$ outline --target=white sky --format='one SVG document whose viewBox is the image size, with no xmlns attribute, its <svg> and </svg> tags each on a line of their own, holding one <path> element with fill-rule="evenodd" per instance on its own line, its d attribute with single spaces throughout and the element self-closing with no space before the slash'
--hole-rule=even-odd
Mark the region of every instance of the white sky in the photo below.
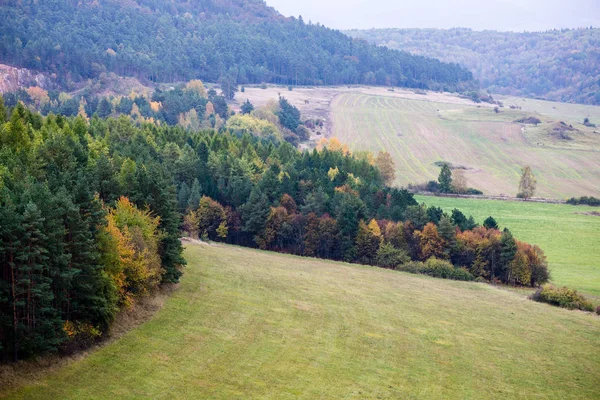
<svg viewBox="0 0 600 400">
<path fill-rule="evenodd" d="M 286 16 L 297 16 L 302 15 L 305 21 L 319 22 L 326 26 L 339 29 L 398 28 L 443 28 L 464 27 L 476 30 L 527 31 L 537 31 L 558 28 L 571 28 L 589 26 L 600 27 L 600 0 L 410 0 L 266 0 L 268 5 L 272 6 Z"/>
</svg>

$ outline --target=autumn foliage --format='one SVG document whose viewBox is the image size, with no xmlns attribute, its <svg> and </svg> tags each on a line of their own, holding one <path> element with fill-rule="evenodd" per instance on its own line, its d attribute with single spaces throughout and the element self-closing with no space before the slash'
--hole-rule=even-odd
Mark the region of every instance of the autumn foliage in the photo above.
<svg viewBox="0 0 600 400">
<path fill-rule="evenodd" d="M 107 272 L 112 279 L 118 296 L 118 305 L 130 308 L 135 304 L 135 299 L 146 295 L 158 287 L 164 272 L 161 266 L 161 261 L 158 251 L 161 235 L 158 229 L 160 218 L 152 216 L 150 212 L 137 209 L 127 198 L 123 197 L 118 200 L 115 207 L 108 210 L 107 225 L 102 230 L 100 245 Z"/>
</svg>

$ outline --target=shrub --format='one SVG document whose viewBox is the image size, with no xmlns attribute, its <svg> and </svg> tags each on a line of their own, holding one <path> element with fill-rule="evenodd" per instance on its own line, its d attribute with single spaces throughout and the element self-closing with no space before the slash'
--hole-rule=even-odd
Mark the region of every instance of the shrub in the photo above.
<svg viewBox="0 0 600 400">
<path fill-rule="evenodd" d="M 600 199 L 594 197 L 590 197 L 584 196 L 585 197 L 577 198 L 572 198 L 568 200 L 567 199 L 567 204 L 574 205 L 583 205 L 596 206 L 600 206 Z"/>
<path fill-rule="evenodd" d="M 398 266 L 397 269 L 401 271 L 418 274 L 422 274 L 439 278 L 463 281 L 473 281 L 474 279 L 473 275 L 468 272 L 465 268 L 457 268 L 447 261 L 434 258 L 431 258 L 424 263 L 422 262 L 411 262 Z"/>
<path fill-rule="evenodd" d="M 596 309 L 596 312 L 599 316 L 600 314 L 600 307 L 599 305 Z"/>
<path fill-rule="evenodd" d="M 377 252 L 376 259 L 376 265 L 380 267 L 389 268 L 395 268 L 400 265 L 410 261 L 410 258 L 404 250 L 398 249 L 389 243 L 383 243 Z"/>
<path fill-rule="evenodd" d="M 592 304 L 582 295 L 575 290 L 566 287 L 558 288 L 548 284 L 538 289 L 531 297 L 531 299 L 538 302 L 542 302 L 569 309 L 577 309 L 585 311 L 593 312 L 594 309 Z"/>
<path fill-rule="evenodd" d="M 480 190 L 473 188 L 468 188 L 466 192 L 466 194 L 471 195 L 483 195 L 484 193 Z"/>
</svg>

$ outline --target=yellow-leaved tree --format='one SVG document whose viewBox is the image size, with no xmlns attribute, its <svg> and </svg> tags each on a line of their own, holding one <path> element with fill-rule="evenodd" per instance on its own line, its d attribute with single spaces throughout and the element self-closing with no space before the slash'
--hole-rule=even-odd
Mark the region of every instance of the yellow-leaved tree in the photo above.
<svg viewBox="0 0 600 400">
<path fill-rule="evenodd" d="M 130 308 L 134 305 L 137 298 L 148 294 L 158 287 L 164 272 L 158 251 L 162 233 L 158 228 L 160 221 L 160 217 L 153 217 L 149 210 L 139 210 L 128 198 L 123 197 L 118 200 L 114 208 L 107 209 L 107 224 L 101 231 L 99 240 L 102 257 L 101 261 L 105 268 L 106 273 L 111 277 L 117 294 L 117 306 Z"/>
</svg>

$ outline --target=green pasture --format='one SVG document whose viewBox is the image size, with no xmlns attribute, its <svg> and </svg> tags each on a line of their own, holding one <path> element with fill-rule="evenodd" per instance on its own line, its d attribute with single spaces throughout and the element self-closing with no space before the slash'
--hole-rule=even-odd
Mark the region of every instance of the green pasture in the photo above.
<svg viewBox="0 0 600 400">
<path fill-rule="evenodd" d="M 519 240 L 539 245 L 544 251 L 548 258 L 553 284 L 569 286 L 600 298 L 600 216 L 590 215 L 594 212 L 600 212 L 600 208 L 594 207 L 526 202 L 519 202 L 495 200 L 464 199 L 416 196 L 417 201 L 440 207 L 449 212 L 456 207 L 468 215 L 472 214 L 480 225 L 489 216 L 493 216 L 498 222 L 501 228 L 508 227 Z"/>
<path fill-rule="evenodd" d="M 12 399 L 379 399 L 600 399 L 600 318 L 593 314 L 564 310 L 529 300 L 521 294 L 483 284 L 447 281 L 384 270 L 217 245 L 188 247 L 186 254 L 189 263 L 180 287 L 153 319 L 128 333 L 123 338 L 16 391 L 4 394 Z"/>
</svg>

